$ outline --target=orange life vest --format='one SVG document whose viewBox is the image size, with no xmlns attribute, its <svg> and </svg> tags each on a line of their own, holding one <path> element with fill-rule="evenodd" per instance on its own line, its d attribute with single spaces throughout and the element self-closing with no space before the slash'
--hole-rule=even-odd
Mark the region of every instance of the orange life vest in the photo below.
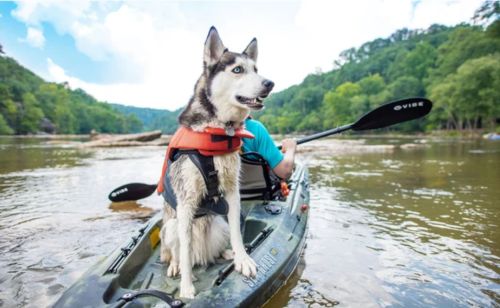
<svg viewBox="0 0 500 308">
<path fill-rule="evenodd" d="M 237 151 L 240 149 L 242 142 L 241 138 L 254 138 L 254 135 L 250 132 L 242 128 L 234 130 L 234 136 L 229 136 L 223 128 L 207 128 L 202 132 L 197 132 L 184 126 L 180 126 L 170 140 L 166 153 L 163 165 L 161 177 L 158 184 L 158 193 L 162 193 L 164 191 L 163 178 L 164 178 L 168 168 L 168 162 L 171 160 L 175 150 L 196 150 L 201 154 L 205 156 L 214 156 L 221 155 Z"/>
</svg>

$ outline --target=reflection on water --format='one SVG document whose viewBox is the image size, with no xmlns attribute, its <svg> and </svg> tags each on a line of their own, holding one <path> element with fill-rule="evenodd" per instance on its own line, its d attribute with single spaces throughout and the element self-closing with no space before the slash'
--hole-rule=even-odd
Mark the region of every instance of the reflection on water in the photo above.
<svg viewBox="0 0 500 308">
<path fill-rule="evenodd" d="M 355 307 L 400 306 L 494 306 L 500 304 L 500 190 L 500 142 L 443 140 L 383 139 L 361 139 L 318 143 L 319 151 L 301 146 L 305 150 L 300 158 L 310 166 L 311 182 L 311 206 L 309 232 L 305 253 L 299 268 L 267 306 L 314 307 L 350 306 Z M 27 306 L 37 307 L 49 305 L 91 265 L 125 241 L 136 228 L 161 208 L 161 199 L 155 196 L 137 202 L 109 203 L 106 196 L 112 189 L 129 182 L 155 183 L 165 150 L 160 148 L 81 149 L 38 139 L 0 138 L 0 297 L 0 307 Z"/>
</svg>

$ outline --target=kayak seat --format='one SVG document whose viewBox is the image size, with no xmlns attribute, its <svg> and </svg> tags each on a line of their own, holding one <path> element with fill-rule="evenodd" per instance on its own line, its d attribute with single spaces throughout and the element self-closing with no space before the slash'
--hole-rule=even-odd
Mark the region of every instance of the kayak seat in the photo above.
<svg viewBox="0 0 500 308">
<path fill-rule="evenodd" d="M 280 178 L 274 174 L 264 158 L 258 152 L 248 152 L 240 154 L 241 160 L 240 183 L 240 196 L 241 200 L 263 200 L 267 201 L 272 200 L 279 195 L 281 190 L 280 185 Z"/>
</svg>

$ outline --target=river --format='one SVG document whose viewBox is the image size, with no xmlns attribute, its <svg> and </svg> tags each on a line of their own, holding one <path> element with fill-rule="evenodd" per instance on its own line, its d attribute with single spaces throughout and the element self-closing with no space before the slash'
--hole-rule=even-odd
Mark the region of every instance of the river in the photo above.
<svg viewBox="0 0 500 308">
<path fill-rule="evenodd" d="M 311 206 L 307 247 L 297 270 L 285 286 L 267 303 L 267 307 L 333 307 L 410 307 L 423 306 L 440 307 L 499 306 L 500 299 L 500 142 L 480 140 L 362 137 L 347 139 L 332 139 L 301 146 L 298 159 L 309 166 L 311 178 Z M 155 183 L 164 156 L 164 147 L 150 147 L 83 149 L 72 143 L 36 138 L 20 138 L 0 137 L 0 307 L 48 307 L 88 268 L 130 237 L 131 233 L 161 209 L 161 199 L 156 196 L 123 205 L 110 204 L 106 195 L 116 187 L 129 182 Z"/>
</svg>

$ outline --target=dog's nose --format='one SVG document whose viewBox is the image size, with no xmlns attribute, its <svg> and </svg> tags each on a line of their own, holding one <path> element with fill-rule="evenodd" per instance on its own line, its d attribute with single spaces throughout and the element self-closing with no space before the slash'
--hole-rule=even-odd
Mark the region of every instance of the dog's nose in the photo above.
<svg viewBox="0 0 500 308">
<path fill-rule="evenodd" d="M 271 91 L 274 86 L 274 82 L 270 80 L 264 80 L 262 83 L 265 88 L 269 91 Z"/>
</svg>

